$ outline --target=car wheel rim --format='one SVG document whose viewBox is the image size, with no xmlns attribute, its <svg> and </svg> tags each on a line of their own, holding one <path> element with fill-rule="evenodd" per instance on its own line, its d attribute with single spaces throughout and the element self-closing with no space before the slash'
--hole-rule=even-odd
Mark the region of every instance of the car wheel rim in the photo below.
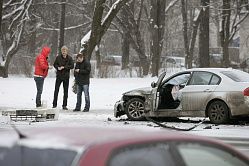
<svg viewBox="0 0 249 166">
<path fill-rule="evenodd" d="M 144 112 L 144 107 L 143 103 L 142 103 L 138 101 L 135 101 L 133 102 L 129 105 L 128 110 L 129 114 L 134 118 L 140 118 Z"/>
<path fill-rule="evenodd" d="M 221 105 L 217 104 L 213 106 L 210 112 L 211 114 L 212 119 L 216 121 L 219 121 L 224 119 L 225 113 L 225 108 Z"/>
</svg>

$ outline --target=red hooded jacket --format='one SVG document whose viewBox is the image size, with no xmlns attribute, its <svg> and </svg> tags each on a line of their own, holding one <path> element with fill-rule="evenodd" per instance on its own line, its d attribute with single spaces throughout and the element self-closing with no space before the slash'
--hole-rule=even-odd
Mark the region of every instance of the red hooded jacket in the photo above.
<svg viewBox="0 0 249 166">
<path fill-rule="evenodd" d="M 36 57 L 35 66 L 35 73 L 33 74 L 37 75 L 42 76 L 45 78 L 47 76 L 49 65 L 48 67 L 48 62 L 47 58 L 49 53 L 50 53 L 50 49 L 47 47 L 43 47 L 43 48 L 40 54 Z"/>
</svg>

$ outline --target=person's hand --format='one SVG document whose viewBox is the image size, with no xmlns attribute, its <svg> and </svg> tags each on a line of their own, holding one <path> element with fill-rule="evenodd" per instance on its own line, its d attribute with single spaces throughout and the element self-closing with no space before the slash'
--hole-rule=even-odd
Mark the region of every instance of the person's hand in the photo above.
<svg viewBox="0 0 249 166">
<path fill-rule="evenodd" d="M 75 72 L 79 72 L 79 69 L 75 69 Z"/>
<path fill-rule="evenodd" d="M 58 70 L 63 70 L 64 69 L 63 65 L 62 67 L 58 67 Z"/>
<path fill-rule="evenodd" d="M 53 66 L 49 66 L 49 69 L 53 69 Z"/>
</svg>

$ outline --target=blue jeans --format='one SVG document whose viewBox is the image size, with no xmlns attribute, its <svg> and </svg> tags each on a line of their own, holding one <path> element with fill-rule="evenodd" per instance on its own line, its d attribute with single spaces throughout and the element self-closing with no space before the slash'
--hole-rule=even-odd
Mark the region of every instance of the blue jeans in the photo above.
<svg viewBox="0 0 249 166">
<path fill-rule="evenodd" d="M 37 90 L 36 99 L 36 104 L 37 108 L 39 106 L 41 106 L 41 96 L 43 89 L 44 81 L 44 77 L 34 77 L 34 79 L 36 83 Z"/>
<path fill-rule="evenodd" d="M 89 89 L 89 85 L 77 85 L 77 98 L 76 109 L 80 109 L 79 110 L 81 109 L 82 99 L 82 91 L 84 91 L 85 99 L 85 105 L 84 110 L 89 110 L 90 108 L 90 102 Z"/>
</svg>

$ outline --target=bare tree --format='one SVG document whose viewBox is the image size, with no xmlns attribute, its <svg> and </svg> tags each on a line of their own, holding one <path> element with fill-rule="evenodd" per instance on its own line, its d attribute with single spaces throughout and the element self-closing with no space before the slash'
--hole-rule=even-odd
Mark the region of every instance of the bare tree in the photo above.
<svg viewBox="0 0 249 166">
<path fill-rule="evenodd" d="M 1 28 L 2 18 L 2 12 L 3 0 L 0 0 L 0 26 Z"/>
<path fill-rule="evenodd" d="M 228 48 L 230 43 L 233 39 L 234 36 L 239 29 L 239 26 L 245 19 L 249 14 L 248 12 L 249 10 L 248 4 L 249 2 L 248 1 L 238 0 L 234 1 L 228 0 L 222 0 L 221 11 L 221 16 L 220 23 L 221 27 L 220 28 L 220 32 L 221 46 L 223 50 L 223 59 L 225 67 L 229 67 L 230 65 L 229 61 L 230 61 L 229 57 L 229 53 Z M 247 13 L 242 16 L 239 15 L 242 13 L 240 13 L 243 7 L 245 7 L 247 11 Z"/>
<path fill-rule="evenodd" d="M 95 7 L 92 25 L 91 31 L 88 32 L 83 38 L 81 42 L 81 48 L 80 52 L 84 54 L 89 61 L 91 58 L 92 53 L 96 45 L 99 44 L 100 41 L 102 37 L 106 32 L 110 25 L 112 21 L 120 9 L 128 0 L 119 0 L 114 3 L 109 11 L 102 21 L 102 18 L 105 5 L 105 0 L 98 0 L 95 5 Z"/>
<path fill-rule="evenodd" d="M 129 59 L 130 47 L 129 38 L 129 34 L 126 34 L 129 32 L 121 32 L 122 36 L 122 69 L 126 69 L 128 67 L 129 61 L 130 57 Z M 130 22 L 129 21 L 127 14 L 127 8 L 124 6 L 121 10 L 121 15 L 120 19 L 122 20 L 125 25 L 126 25 Z M 133 0 L 130 5 L 133 13 L 134 13 L 134 3 L 135 1 Z"/>
<path fill-rule="evenodd" d="M 203 10 L 203 14 L 201 16 L 200 26 L 199 37 L 199 51 L 200 67 L 208 67 L 210 66 L 209 55 L 209 2 L 210 4 L 209 0 L 201 0 L 201 7 Z"/>
<path fill-rule="evenodd" d="M 188 28 L 188 11 L 186 10 L 187 8 L 185 2 L 185 0 L 181 0 L 181 4 L 182 8 L 181 7 L 182 13 L 182 17 L 183 21 L 182 26 L 183 24 L 183 34 L 184 44 L 185 60 L 185 64 L 186 68 L 192 68 L 192 64 L 194 51 L 197 34 L 198 28 L 200 23 L 201 17 L 203 13 L 203 8 L 199 9 L 193 9 L 194 13 L 196 13 L 195 17 L 191 17 L 190 21 L 189 22 L 191 22 L 190 27 L 191 28 Z M 191 29 L 189 30 L 187 29 Z"/>
<path fill-rule="evenodd" d="M 60 16 L 59 29 L 59 37 L 58 50 L 58 54 L 59 54 L 61 49 L 64 44 L 64 39 L 65 23 L 65 19 L 66 7 L 65 0 L 62 0 L 61 8 L 60 12 Z"/>
<path fill-rule="evenodd" d="M 160 62 L 161 53 L 163 45 L 164 37 L 165 22 L 165 18 L 166 0 L 151 0 L 150 22 L 151 40 L 151 48 L 152 66 L 152 76 L 158 76 L 158 74 Z"/>
<path fill-rule="evenodd" d="M 29 19 L 29 10 L 31 6 L 32 0 L 25 0 L 20 3 L 15 3 L 15 8 L 13 11 L 11 8 L 12 7 L 7 5 L 3 7 L 5 8 L 9 8 L 10 9 L 5 9 L 11 12 L 7 13 L 4 13 L 3 18 L 2 16 L 3 21 L 8 20 L 9 24 L 10 23 L 8 27 L 9 33 L 5 35 L 10 35 L 10 38 L 8 38 L 1 33 L 0 39 L 3 44 L 3 55 L 0 55 L 0 76 L 3 77 L 8 77 L 8 69 L 10 61 L 14 54 L 18 51 L 20 44 L 21 38 L 24 31 L 24 28 L 26 20 Z"/>
<path fill-rule="evenodd" d="M 187 20 L 188 22 L 187 16 L 187 12 L 186 7 L 185 0 L 181 0 L 182 17 L 183 19 L 183 35 L 184 41 L 185 57 L 185 65 L 188 69 L 189 52 L 189 48 L 188 33 L 188 28 L 187 24 L 188 26 Z"/>
<path fill-rule="evenodd" d="M 121 18 L 117 17 L 116 18 L 117 21 L 121 27 L 123 34 L 126 34 L 126 36 L 130 43 L 132 47 L 136 52 L 141 62 L 141 66 L 143 69 L 143 75 L 148 75 L 149 69 L 149 62 L 147 57 L 145 53 L 145 43 L 144 39 L 142 35 L 140 24 L 140 20 L 141 15 L 139 13 L 137 21 L 136 19 L 135 19 L 132 8 L 134 8 L 128 2 L 124 7 L 123 9 L 125 13 L 123 13 L 127 18 L 128 22 L 126 21 L 124 22 Z M 142 6 L 140 6 L 140 10 L 138 11 L 141 11 Z"/>
</svg>

